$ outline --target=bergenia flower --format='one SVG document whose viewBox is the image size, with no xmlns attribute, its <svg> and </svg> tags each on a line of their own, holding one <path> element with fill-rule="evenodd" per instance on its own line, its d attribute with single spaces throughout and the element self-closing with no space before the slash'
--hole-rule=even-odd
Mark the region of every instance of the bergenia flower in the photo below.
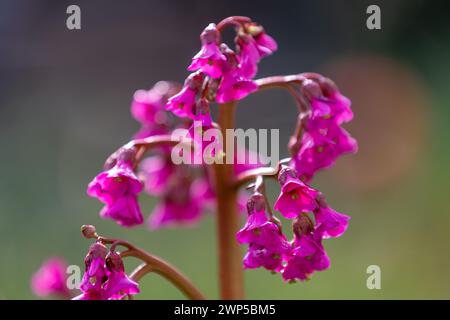
<svg viewBox="0 0 450 320">
<path fill-rule="evenodd" d="M 247 32 L 252 35 L 256 43 L 257 48 L 261 58 L 265 57 L 271 54 L 279 48 L 276 42 L 272 37 L 265 33 L 264 28 L 258 24 L 252 23 L 248 23 L 245 27 Z"/>
<path fill-rule="evenodd" d="M 61 298 L 66 298 L 70 297 L 70 293 L 67 287 L 66 282 L 67 277 L 66 270 L 67 266 L 66 262 L 59 258 L 52 258 L 45 261 L 39 269 L 33 276 L 31 282 L 31 286 L 33 293 L 40 297 L 44 297 L 49 295 L 53 295 L 63 297 Z"/>
<path fill-rule="evenodd" d="M 217 78 L 221 77 L 224 64 L 226 58 L 219 48 L 220 34 L 216 28 L 215 24 L 211 23 L 205 28 L 200 37 L 201 38 L 202 46 L 201 50 L 193 57 L 191 65 L 188 68 L 189 71 L 195 71 L 200 70 L 207 75 L 213 78 Z"/>
<path fill-rule="evenodd" d="M 244 34 L 239 34 L 236 39 L 236 43 L 239 49 L 239 55 L 238 53 L 239 61 L 239 72 L 244 78 L 251 79 L 256 75 L 258 70 L 257 66 L 261 58 L 257 45 L 256 41 L 250 35 Z"/>
<path fill-rule="evenodd" d="M 250 79 L 244 76 L 239 68 L 239 62 L 238 58 L 234 52 L 223 43 L 220 48 L 227 58 L 227 62 L 226 67 L 224 70 L 222 79 L 218 88 L 216 95 L 216 102 L 220 103 L 224 103 L 236 100 L 242 99 L 251 93 L 257 90 L 258 88 L 257 84 Z"/>
<path fill-rule="evenodd" d="M 332 166 L 339 157 L 344 154 L 357 152 L 358 146 L 356 140 L 350 136 L 346 130 L 334 123 L 330 123 L 330 127 L 324 128 L 322 119 L 316 122 L 316 119 L 312 119 L 308 125 L 307 131 L 305 133 L 302 140 L 302 145 L 298 154 L 293 160 L 298 173 L 301 178 L 304 182 L 309 182 L 316 172 L 322 169 Z"/>
<path fill-rule="evenodd" d="M 194 115 L 194 108 L 196 101 L 196 97 L 201 87 L 203 79 L 203 73 L 197 72 L 188 76 L 185 82 L 183 87 L 179 93 L 171 97 L 168 101 L 166 105 L 166 109 L 169 110 L 176 115 L 183 118 L 187 117 L 193 119 Z"/>
<path fill-rule="evenodd" d="M 159 111 L 163 108 L 164 104 L 163 97 L 160 93 L 155 90 L 137 90 L 134 94 L 131 106 L 131 113 L 134 118 L 142 124 L 153 124 L 156 120 L 156 116 Z"/>
<path fill-rule="evenodd" d="M 294 247 L 288 259 L 285 267 L 282 273 L 283 277 L 286 281 L 305 280 L 309 279 L 312 274 L 316 271 L 322 271 L 328 268 L 330 264 L 329 259 L 324 249 L 320 239 L 316 239 L 313 235 L 304 235 L 299 238 L 296 236 L 294 240 L 293 247 Z"/>
<path fill-rule="evenodd" d="M 242 99 L 254 92 L 258 89 L 257 84 L 253 81 L 249 79 L 245 78 L 240 74 L 239 70 L 231 70 L 224 73 L 223 78 L 217 92 L 216 97 L 216 101 L 219 103 L 224 103 L 228 102 Z"/>
<path fill-rule="evenodd" d="M 273 207 L 280 212 L 285 217 L 289 219 L 295 218 L 297 216 L 301 213 L 311 211 L 315 209 L 317 205 L 315 199 L 318 194 L 318 191 L 310 187 L 299 179 L 294 170 L 288 167 L 285 167 L 280 171 L 278 179 L 281 185 L 281 193 Z"/>
<path fill-rule="evenodd" d="M 145 190 L 148 194 L 157 196 L 163 194 L 166 190 L 168 185 L 170 185 L 170 180 L 177 177 L 175 176 L 176 169 L 176 165 L 170 160 L 170 155 L 162 154 L 160 155 L 155 155 L 147 158 L 143 160 L 140 167 L 141 171 L 139 175 L 141 176 L 144 182 L 145 186 Z"/>
<path fill-rule="evenodd" d="M 167 191 L 162 197 L 160 201 L 156 206 L 150 216 L 149 223 L 149 227 L 152 229 L 177 225 L 191 225 L 197 222 L 201 216 L 204 191 L 203 186 L 194 184 L 192 178 L 181 171 L 179 171 L 175 179 L 172 180 L 172 185 L 169 185 Z M 185 168 L 178 168 L 181 170 Z"/>
<path fill-rule="evenodd" d="M 282 267 L 283 258 L 288 255 L 291 247 L 288 241 L 282 233 L 279 225 L 273 220 L 269 220 L 265 211 L 265 202 L 263 196 L 259 193 L 254 193 L 247 202 L 248 218 L 246 224 L 236 235 L 238 242 L 249 244 L 248 251 L 243 260 L 244 267 L 250 269 L 262 267 L 274 271 L 280 271 Z"/>
<path fill-rule="evenodd" d="M 126 275 L 122 259 L 121 259 L 120 255 L 115 252 L 110 252 L 106 258 L 106 265 L 108 273 L 108 280 L 104 284 L 104 290 L 108 299 L 111 300 L 116 300 L 121 299 L 128 295 L 134 295 L 140 292 L 138 284 L 132 280 Z"/>
<path fill-rule="evenodd" d="M 122 161 L 118 161 L 112 168 L 97 175 L 89 185 L 87 191 L 88 195 L 95 197 L 105 204 L 104 208 L 100 211 L 100 216 L 104 218 L 109 218 L 114 220 L 120 225 L 128 227 L 144 223 L 143 219 L 137 198 L 137 194 L 141 193 L 143 186 L 134 173 L 131 162 Z"/>
<path fill-rule="evenodd" d="M 340 237 L 347 229 L 349 223 L 350 217 L 334 210 L 327 205 L 322 195 L 318 199 L 318 208 L 314 212 L 315 219 L 316 223 L 316 229 L 315 234 L 320 237 L 324 239 L 335 237 Z"/>
<path fill-rule="evenodd" d="M 103 300 L 108 298 L 103 288 L 104 284 L 108 278 L 105 263 L 105 259 L 107 254 L 107 250 L 106 246 L 98 242 L 96 242 L 90 246 L 88 253 L 85 258 L 85 270 L 80 287 L 82 294 L 74 298 L 74 300 Z"/>
</svg>

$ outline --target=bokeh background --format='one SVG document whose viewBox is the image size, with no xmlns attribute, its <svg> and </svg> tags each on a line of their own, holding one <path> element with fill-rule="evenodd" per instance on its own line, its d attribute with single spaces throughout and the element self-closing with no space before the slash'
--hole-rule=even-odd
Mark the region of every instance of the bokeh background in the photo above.
<svg viewBox="0 0 450 320">
<path fill-rule="evenodd" d="M 209 22 L 217 22 L 228 15 L 246 15 L 261 23 L 279 43 L 279 52 L 261 62 L 259 76 L 317 71 L 333 78 L 345 94 L 352 99 L 356 118 L 347 127 L 359 141 L 360 153 L 340 159 L 335 167 L 320 174 L 314 185 L 324 191 L 333 207 L 352 216 L 350 228 L 342 238 L 325 243 L 333 265 L 329 270 L 316 274 L 310 282 L 287 285 L 280 278 L 263 270 L 245 271 L 247 297 L 272 299 L 347 298 L 359 299 L 450 298 L 450 260 L 448 235 L 450 231 L 449 191 L 450 183 L 450 89 L 450 7 L 447 1 L 363 1 L 359 0 L 281 1 L 109 1 L 105 0 L 49 1 L 2 0 L 0 7 L 0 299 L 34 299 L 29 284 L 31 275 L 47 257 L 62 256 L 70 263 L 81 265 L 90 242 L 80 236 L 79 226 L 93 223 L 102 234 L 125 238 L 172 262 L 187 274 L 209 297 L 217 298 L 215 225 L 213 215 L 208 215 L 197 227 L 150 232 L 144 225 L 133 230 L 120 228 L 113 221 L 99 219 L 100 202 L 85 195 L 86 185 L 100 169 L 105 158 L 131 137 L 138 127 L 128 111 L 134 90 L 151 87 L 158 80 L 183 80 L 191 57 L 199 49 L 198 35 Z M 280 128 L 281 140 L 287 141 L 295 121 L 295 109 L 290 97 L 282 91 L 260 93 L 242 102 L 238 112 L 238 127 Z M 154 275 L 143 279 L 141 299 L 183 298 L 173 287 Z M 66 30 L 66 9 L 69 4 L 79 4 L 82 12 L 82 31 Z M 382 30 L 371 31 L 366 28 L 366 8 L 370 3 L 381 6 Z M 380 266 L 382 273 L 381 290 L 368 290 L 366 268 L 374 264 Z M 155 201 L 146 198 L 143 202 L 144 212 L 149 213 Z M 270 184 L 269 189 L 275 198 L 276 186 Z"/>
</svg>

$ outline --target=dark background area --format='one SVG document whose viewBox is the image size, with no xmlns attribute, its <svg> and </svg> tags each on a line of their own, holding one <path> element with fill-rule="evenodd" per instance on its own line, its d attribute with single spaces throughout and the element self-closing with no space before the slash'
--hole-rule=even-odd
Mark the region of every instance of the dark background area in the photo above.
<svg viewBox="0 0 450 320">
<path fill-rule="evenodd" d="M 258 76 L 316 71 L 333 78 L 346 96 L 352 99 L 356 118 L 347 128 L 359 140 L 360 152 L 355 156 L 346 156 L 333 168 L 322 173 L 314 184 L 325 192 L 333 207 L 353 217 L 348 231 L 342 238 L 325 244 L 333 264 L 329 270 L 316 274 L 312 281 L 291 285 L 263 270 L 245 272 L 248 297 L 273 299 L 348 298 L 450 298 L 450 262 L 448 234 L 450 230 L 449 194 L 450 82 L 450 5 L 445 1 L 324 1 L 105 1 L 24 1 L 2 0 L 0 6 L 0 299 L 33 298 L 29 285 L 31 275 L 48 256 L 62 256 L 71 264 L 81 265 L 89 244 L 78 232 L 81 224 L 95 224 L 102 234 L 125 238 L 172 262 L 193 279 L 208 296 L 217 298 L 215 235 L 214 216 L 207 216 L 197 227 L 150 232 L 145 225 L 134 230 L 124 229 L 98 217 L 100 203 L 86 196 L 85 190 L 88 183 L 101 169 L 104 158 L 127 141 L 139 127 L 128 112 L 132 95 L 136 89 L 150 88 L 158 80 L 184 81 L 190 60 L 200 47 L 199 34 L 209 22 L 217 22 L 230 15 L 245 15 L 260 23 L 278 41 L 279 50 L 261 63 Z M 238 127 L 279 128 L 281 141 L 287 141 L 295 122 L 296 112 L 290 97 L 283 92 L 273 91 L 253 96 L 240 103 Z M 143 280 L 141 298 L 182 298 L 176 290 L 155 276 Z M 366 286 L 366 268 L 374 263 L 382 269 L 382 290 L 368 290 Z M 66 7 L 74 3 L 81 7 L 81 30 L 71 31 L 66 28 Z M 381 7 L 382 30 L 366 29 L 366 8 L 371 3 Z M 143 199 L 144 214 L 151 211 L 155 199 Z M 275 197 L 276 189 L 274 184 L 270 189 Z"/>
</svg>

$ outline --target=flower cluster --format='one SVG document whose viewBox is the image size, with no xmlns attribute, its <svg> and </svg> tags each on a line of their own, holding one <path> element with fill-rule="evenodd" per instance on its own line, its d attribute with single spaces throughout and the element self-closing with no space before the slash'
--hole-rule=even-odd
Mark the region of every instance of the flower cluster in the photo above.
<svg viewBox="0 0 450 320">
<path fill-rule="evenodd" d="M 294 237 L 292 241 L 288 241 L 282 231 L 281 222 L 270 212 L 266 212 L 267 204 L 265 198 L 259 192 L 255 192 L 250 198 L 247 205 L 248 215 L 246 224 L 237 234 L 237 241 L 248 244 L 248 251 L 243 261 L 244 267 L 249 269 L 263 267 L 274 272 L 280 272 L 286 281 L 306 280 L 316 271 L 322 271 L 329 267 L 330 263 L 321 240 L 332 237 L 338 237 L 344 233 L 348 225 L 349 217 L 335 211 L 329 207 L 320 193 L 307 185 L 298 178 L 294 169 L 285 166 L 280 172 L 278 177 L 281 187 L 281 192 L 274 206 L 285 218 L 291 219 Z"/>
<path fill-rule="evenodd" d="M 129 278 L 125 272 L 123 262 L 119 254 L 107 248 L 103 243 L 97 241 L 92 244 L 85 258 L 85 271 L 80 286 L 81 294 L 72 300 L 115 300 L 124 298 L 125 296 L 134 295 L 140 291 L 137 283 Z"/>
<path fill-rule="evenodd" d="M 294 155 L 293 163 L 299 175 L 303 181 L 308 182 L 312 179 L 316 172 L 322 169 L 332 166 L 337 158 L 342 155 L 348 153 L 355 153 L 357 150 L 357 143 L 341 125 L 352 120 L 353 113 L 350 107 L 351 101 L 341 94 L 336 87 L 330 80 L 320 76 L 318 80 L 306 79 L 302 84 L 302 90 L 309 103 L 310 109 L 303 121 L 304 133 L 300 142 L 300 149 L 298 153 Z"/>
</svg>

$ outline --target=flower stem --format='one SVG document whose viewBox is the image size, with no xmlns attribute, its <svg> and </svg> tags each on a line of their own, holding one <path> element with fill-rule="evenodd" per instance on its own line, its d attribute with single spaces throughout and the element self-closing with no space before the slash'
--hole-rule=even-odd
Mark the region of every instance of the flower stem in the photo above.
<svg viewBox="0 0 450 320">
<path fill-rule="evenodd" d="M 244 299 L 244 282 L 241 250 L 235 237 L 240 225 L 239 215 L 237 209 L 237 189 L 233 186 L 234 178 L 234 169 L 232 164 L 227 164 L 225 160 L 223 164 L 214 164 L 215 180 L 215 188 L 217 199 L 217 223 L 219 258 L 219 272 L 220 294 L 222 299 Z M 223 137 L 226 137 L 226 129 L 230 129 L 234 128 L 234 118 L 236 106 L 236 101 L 219 105 L 219 123 Z M 226 153 L 226 139 L 224 139 L 223 149 Z"/>
<path fill-rule="evenodd" d="M 122 258 L 131 256 L 141 260 L 145 263 L 141 265 L 132 273 L 132 278 L 137 281 L 150 271 L 158 274 L 169 281 L 188 297 L 189 299 L 200 300 L 204 300 L 205 298 L 203 294 L 197 289 L 189 279 L 173 266 L 164 260 L 149 253 L 139 248 L 124 240 L 107 238 L 103 237 L 98 237 L 98 241 L 107 244 L 112 244 L 110 250 L 115 250 L 116 246 L 122 246 L 128 249 L 119 253 Z"/>
</svg>

